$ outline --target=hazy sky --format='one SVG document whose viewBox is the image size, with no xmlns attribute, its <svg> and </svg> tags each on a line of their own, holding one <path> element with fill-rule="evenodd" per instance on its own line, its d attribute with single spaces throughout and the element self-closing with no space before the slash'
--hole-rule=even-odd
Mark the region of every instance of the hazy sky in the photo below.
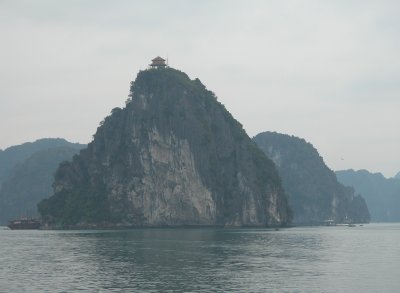
<svg viewBox="0 0 400 293">
<path fill-rule="evenodd" d="M 316 147 L 329 167 L 335 170 L 351 168 L 381 172 L 390 177 L 400 170 L 400 1 L 350 1 L 231 1 L 164 1 L 104 1 L 94 0 L 36 1 L 0 0 L 0 149 L 44 137 L 62 137 L 74 142 L 88 143 L 100 122 L 116 106 L 123 106 L 129 92 L 129 81 L 134 80 L 138 71 L 146 68 L 152 58 L 158 55 L 169 58 L 170 65 L 187 73 L 192 78 L 198 77 L 242 124 L 251 137 L 262 131 L 276 131 L 304 138 Z"/>
</svg>

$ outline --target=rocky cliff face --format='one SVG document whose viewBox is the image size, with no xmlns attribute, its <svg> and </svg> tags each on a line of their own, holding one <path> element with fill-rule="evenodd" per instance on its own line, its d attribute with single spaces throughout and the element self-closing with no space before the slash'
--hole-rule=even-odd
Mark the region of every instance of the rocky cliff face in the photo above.
<svg viewBox="0 0 400 293">
<path fill-rule="evenodd" d="M 331 219 L 339 223 L 343 223 L 347 222 L 354 223 L 361 223 L 368 222 L 370 217 L 367 206 L 363 198 L 359 195 L 355 195 L 354 189 L 344 186 L 338 182 L 334 173 L 327 167 L 315 148 L 304 140 L 296 137 L 272 132 L 263 132 L 254 137 L 254 140 L 257 144 L 265 153 L 269 157 L 274 161 L 282 178 L 283 185 L 289 197 L 289 203 L 293 210 L 293 222 L 299 224 L 321 224 L 325 220 Z"/>
<path fill-rule="evenodd" d="M 349 170 L 336 171 L 336 175 L 339 181 L 343 184 L 352 187 L 365 198 L 371 213 L 371 220 L 377 222 L 400 222 L 400 180 L 396 178 L 386 178 L 380 173 L 371 173 L 366 170 L 360 170 L 356 171 L 351 169 Z"/>
<path fill-rule="evenodd" d="M 260 226 L 286 224 L 290 219 L 286 198 L 283 192 L 278 174 L 273 163 L 253 143 L 241 126 L 204 86 L 198 79 L 190 80 L 186 74 L 170 68 L 145 70 L 139 73 L 136 80 L 131 86 L 132 99 L 124 109 L 113 109 L 112 114 L 102 122 L 88 148 L 75 157 L 72 163 L 63 164 L 57 171 L 54 186 L 55 196 L 42 202 L 39 207 L 44 220 L 50 224 L 73 225 L 85 223 L 106 224 L 119 224 L 136 226 L 201 225 L 244 226 Z"/>
</svg>

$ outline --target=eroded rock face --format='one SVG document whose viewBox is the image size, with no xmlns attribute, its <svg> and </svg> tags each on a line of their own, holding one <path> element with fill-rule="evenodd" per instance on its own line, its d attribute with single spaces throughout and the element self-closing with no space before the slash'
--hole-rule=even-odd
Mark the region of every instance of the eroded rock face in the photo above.
<svg viewBox="0 0 400 293">
<path fill-rule="evenodd" d="M 338 223 L 360 223 L 368 222 L 370 218 L 369 212 L 366 204 L 363 198 L 359 195 L 355 194 L 354 189 L 344 186 L 338 182 L 334 172 L 327 167 L 315 148 L 303 139 L 287 135 L 274 132 L 263 132 L 254 137 L 254 140 L 257 144 L 265 153 L 269 157 L 274 161 L 282 177 L 283 186 L 289 197 L 289 203 L 293 210 L 293 222 L 296 224 L 321 224 L 326 220 L 333 220 Z"/>
<path fill-rule="evenodd" d="M 196 170 L 194 158 L 187 140 L 182 140 L 176 137 L 171 133 L 165 136 L 161 136 L 157 129 L 153 128 L 148 133 L 148 145 L 141 147 L 139 151 L 141 164 L 143 169 L 143 177 L 137 179 L 133 190 L 126 190 L 130 204 L 142 212 L 142 216 L 150 223 L 156 225 L 163 225 L 168 224 L 172 225 L 191 224 L 211 225 L 215 223 L 216 215 L 216 206 L 213 200 L 211 191 L 203 184 L 200 175 Z M 111 192 L 117 197 L 119 189 L 117 185 Z"/>
<path fill-rule="evenodd" d="M 115 108 L 98 129 L 93 140 L 72 163 L 62 165 L 57 172 L 54 184 L 55 196 L 39 204 L 42 217 L 50 224 L 112 223 L 136 226 L 203 225 L 242 226 L 262 226 L 286 224 L 290 219 L 287 201 L 280 183 L 280 179 L 273 163 L 255 146 L 242 127 L 216 99 L 215 95 L 204 87 L 198 79 L 190 80 L 185 73 L 169 69 L 153 69 L 140 72 L 131 87 L 132 99 L 124 109 Z"/>
</svg>

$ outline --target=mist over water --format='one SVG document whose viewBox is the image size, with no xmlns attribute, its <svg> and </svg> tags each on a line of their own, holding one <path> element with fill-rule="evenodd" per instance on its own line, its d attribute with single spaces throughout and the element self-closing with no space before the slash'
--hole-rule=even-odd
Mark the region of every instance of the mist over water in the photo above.
<svg viewBox="0 0 400 293">
<path fill-rule="evenodd" d="M 254 292 L 276 291 L 283 292 L 399 292 L 400 286 L 398 280 L 400 269 L 400 224 L 372 224 L 358 227 L 314 227 L 285 229 L 279 231 L 260 229 L 147 229 L 112 231 L 22 231 L 0 230 L 0 292 L 70 292 L 76 290 L 107 292 L 145 291 L 203 292 L 227 291 Z"/>
</svg>

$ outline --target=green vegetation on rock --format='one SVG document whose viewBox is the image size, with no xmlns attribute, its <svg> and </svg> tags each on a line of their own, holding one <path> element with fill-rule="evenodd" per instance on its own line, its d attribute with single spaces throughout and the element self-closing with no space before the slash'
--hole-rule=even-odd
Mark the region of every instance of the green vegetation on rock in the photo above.
<svg viewBox="0 0 400 293">
<path fill-rule="evenodd" d="M 115 108 L 99 126 L 92 142 L 70 163 L 63 164 L 57 171 L 54 184 L 55 194 L 49 199 L 41 202 L 39 209 L 46 222 L 51 225 L 92 225 L 163 226 L 202 225 L 237 226 L 263 226 L 287 224 L 290 220 L 290 213 L 277 171 L 273 163 L 255 145 L 245 132 L 242 127 L 216 98 L 198 79 L 192 80 L 184 73 L 171 68 L 142 70 L 131 84 L 131 98 L 124 109 Z"/>
<path fill-rule="evenodd" d="M 69 160 L 85 145 L 73 144 L 61 139 L 43 139 L 32 143 L 28 143 L 18 146 L 10 147 L 4 151 L 4 155 L 0 160 L 7 163 L 1 166 L 3 174 L 3 178 L 0 189 L 0 223 L 4 225 L 9 220 L 25 216 L 33 217 L 38 216 L 37 205 L 44 198 L 49 197 L 52 193 L 52 185 L 54 178 L 54 174 L 60 162 Z"/>
<path fill-rule="evenodd" d="M 396 222 L 400 221 L 400 180 L 396 178 L 386 178 L 380 173 L 371 173 L 366 170 L 360 170 L 356 171 L 352 170 L 343 170 L 341 171 L 336 171 L 336 175 L 339 181 L 343 184 L 352 187 L 365 198 L 371 214 L 371 220 L 375 222 Z"/>
<path fill-rule="evenodd" d="M 355 194 L 354 189 L 344 186 L 338 182 L 333 171 L 326 166 L 322 158 L 314 147 L 303 139 L 287 135 L 274 132 L 265 132 L 257 135 L 253 139 L 269 158 L 273 160 L 277 167 L 282 178 L 283 186 L 289 197 L 289 203 L 293 210 L 293 222 L 297 224 L 322 224 L 324 220 L 332 219 L 338 223 L 361 223 L 368 222 L 370 218 L 367 206 L 363 198 L 359 195 Z"/>
</svg>

